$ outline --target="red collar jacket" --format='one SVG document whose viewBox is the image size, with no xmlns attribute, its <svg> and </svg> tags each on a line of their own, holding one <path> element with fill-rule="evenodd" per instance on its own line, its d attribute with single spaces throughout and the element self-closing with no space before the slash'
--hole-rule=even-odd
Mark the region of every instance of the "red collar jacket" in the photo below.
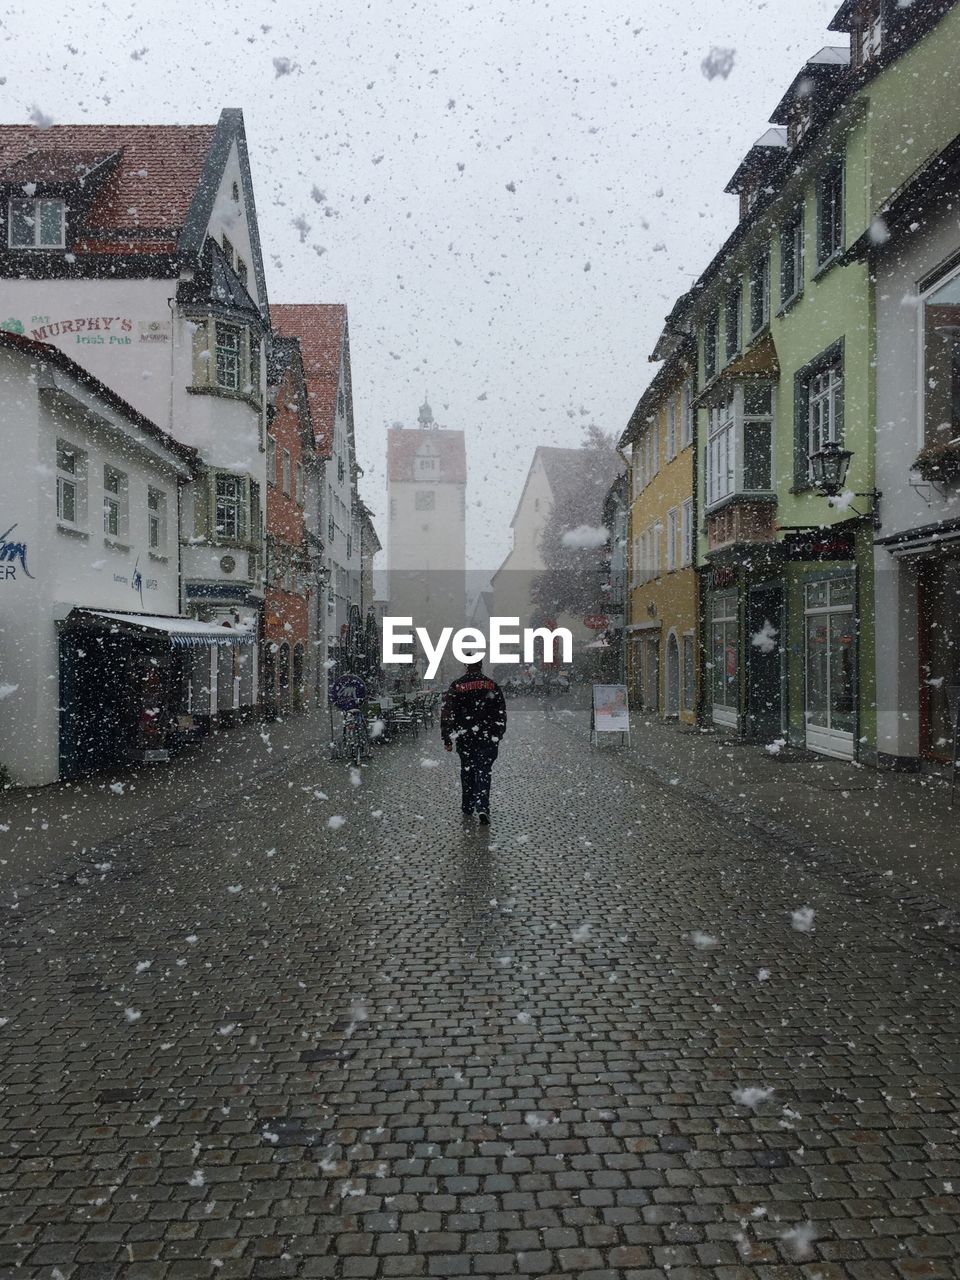
<svg viewBox="0 0 960 1280">
<path fill-rule="evenodd" d="M 444 696 L 441 714 L 441 735 L 445 745 L 455 740 L 458 749 L 472 742 L 498 743 L 504 734 L 507 720 L 505 702 L 501 689 L 493 680 L 482 674 L 466 673 L 452 682 Z"/>
</svg>

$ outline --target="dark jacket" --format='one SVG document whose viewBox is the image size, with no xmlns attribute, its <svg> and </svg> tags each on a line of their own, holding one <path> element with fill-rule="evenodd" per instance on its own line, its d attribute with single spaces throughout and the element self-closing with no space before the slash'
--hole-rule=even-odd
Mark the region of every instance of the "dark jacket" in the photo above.
<svg viewBox="0 0 960 1280">
<path fill-rule="evenodd" d="M 471 742 L 498 743 L 504 734 L 507 720 L 504 697 L 498 685 L 483 673 L 466 672 L 451 683 L 444 696 L 441 714 L 441 735 L 445 745 L 455 739 L 457 750 L 468 749 Z"/>
</svg>

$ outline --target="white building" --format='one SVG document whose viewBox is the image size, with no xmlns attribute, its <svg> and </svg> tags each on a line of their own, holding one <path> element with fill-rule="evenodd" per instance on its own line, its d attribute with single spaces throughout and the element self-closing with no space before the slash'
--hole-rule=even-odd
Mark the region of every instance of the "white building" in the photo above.
<svg viewBox="0 0 960 1280">
<path fill-rule="evenodd" d="M 0 423 L 4 423 L 4 463 L 0 479 L 0 763 L 17 784 L 40 784 L 108 765 L 120 765 L 164 754 L 195 718 L 207 716 L 216 704 L 218 672 L 253 652 L 253 633 L 179 617 L 181 500 L 202 468 L 197 452 L 177 442 L 54 347 L 0 331 Z"/>
<path fill-rule="evenodd" d="M 875 282 L 876 318 L 876 478 L 880 524 L 875 537 L 875 587 L 878 762 L 888 767 L 915 768 L 923 761 L 942 762 L 952 759 L 954 727 L 960 702 L 960 209 L 956 195 L 960 181 L 960 143 L 956 143 L 927 166 L 887 209 L 881 210 L 883 232 L 866 239 L 861 249 L 870 256 Z"/>
<path fill-rule="evenodd" d="M 296 337 L 300 343 L 318 462 L 319 531 L 324 543 L 325 590 L 320 593 L 318 630 L 324 661 L 335 661 L 338 647 L 352 618 L 358 617 L 361 603 L 361 515 L 357 484 L 361 469 L 356 458 L 347 308 L 342 304 L 281 304 L 270 307 L 274 330 L 287 337 Z"/>
<path fill-rule="evenodd" d="M 427 402 L 420 407 L 417 429 L 394 426 L 388 432 L 387 477 L 388 501 L 388 562 L 390 615 L 413 617 L 413 626 L 425 626 L 434 638 L 445 625 L 458 630 L 465 625 L 466 602 L 465 549 L 465 512 L 466 466 L 464 432 L 439 427 Z M 457 664 L 449 657 L 436 678 L 442 682 L 455 672 Z"/>
<path fill-rule="evenodd" d="M 61 125 L 43 129 L 21 125 L 0 126 L 0 275 L 3 279 L 0 326 L 55 345 L 173 437 L 199 451 L 204 472 L 183 494 L 180 604 L 196 618 L 255 627 L 263 600 L 263 499 L 265 472 L 264 347 L 268 333 L 268 309 L 252 185 L 241 112 L 225 109 L 216 126 Z M 252 646 L 238 678 L 227 653 L 219 682 L 219 712 L 239 710 L 257 700 L 257 647 Z"/>
</svg>

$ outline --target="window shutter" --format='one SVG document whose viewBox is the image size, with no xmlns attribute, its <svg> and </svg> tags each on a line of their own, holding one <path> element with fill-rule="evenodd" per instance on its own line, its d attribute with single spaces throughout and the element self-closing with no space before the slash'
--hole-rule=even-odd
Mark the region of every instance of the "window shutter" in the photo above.
<svg viewBox="0 0 960 1280">
<path fill-rule="evenodd" d="M 805 490 L 809 488 L 808 433 L 808 397 L 809 381 L 806 375 L 799 373 L 794 378 L 794 489 Z"/>
<path fill-rule="evenodd" d="M 195 479 L 192 486 L 194 505 L 194 534 L 195 538 L 211 539 L 213 531 L 212 512 L 212 472 L 205 471 Z"/>
<path fill-rule="evenodd" d="M 209 326 L 208 321 L 201 319 L 192 321 L 194 328 L 192 337 L 193 343 L 193 385 L 197 387 L 205 387 L 211 385 L 210 366 L 211 360 L 209 340 Z"/>
<path fill-rule="evenodd" d="M 250 545 L 254 552 L 259 552 L 261 544 L 261 496 L 260 485 L 256 482 L 250 480 L 250 528 L 249 535 Z"/>
</svg>

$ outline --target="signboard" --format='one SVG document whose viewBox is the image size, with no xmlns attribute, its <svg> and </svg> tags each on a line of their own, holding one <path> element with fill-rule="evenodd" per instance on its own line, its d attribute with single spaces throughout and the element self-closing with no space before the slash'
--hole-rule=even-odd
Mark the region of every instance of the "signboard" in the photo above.
<svg viewBox="0 0 960 1280">
<path fill-rule="evenodd" d="M 358 709 L 366 699 L 366 685 L 359 675 L 345 674 L 338 677 L 330 686 L 329 697 L 331 703 L 344 711 Z"/>
<path fill-rule="evenodd" d="M 593 684 L 592 689 L 592 735 L 603 733 L 616 733 L 630 735 L 629 715 L 627 687 L 623 685 Z"/>
<path fill-rule="evenodd" d="M 584 625 L 589 629 L 598 631 L 607 629 L 608 623 L 607 615 L 587 615 L 584 619 Z"/>
<path fill-rule="evenodd" d="M 843 561 L 855 559 L 855 542 L 853 530 L 846 527 L 804 531 L 785 539 L 788 560 L 793 561 Z"/>
</svg>

